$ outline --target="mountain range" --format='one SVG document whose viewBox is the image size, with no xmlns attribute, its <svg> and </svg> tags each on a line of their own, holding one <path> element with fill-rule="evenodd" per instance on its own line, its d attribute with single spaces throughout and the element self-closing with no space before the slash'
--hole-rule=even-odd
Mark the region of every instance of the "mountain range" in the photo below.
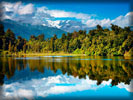
<svg viewBox="0 0 133 100">
<path fill-rule="evenodd" d="M 31 35 L 39 36 L 37 35 L 42 34 L 44 34 L 45 38 L 49 38 L 55 35 L 54 34 L 58 35 L 57 36 L 57 37 L 61 37 L 63 33 L 67 33 L 67 32 L 62 30 L 55 27 L 51 27 L 42 25 L 33 25 L 31 24 L 18 22 L 7 19 L 3 21 L 2 22 L 3 26 L 4 24 L 4 29 L 5 31 L 9 28 L 14 32 L 16 36 L 20 36 L 24 38 L 29 39 Z"/>
<path fill-rule="evenodd" d="M 69 20 L 62 20 L 52 21 L 48 20 L 47 23 L 46 21 L 44 25 L 43 23 L 44 26 L 55 27 L 59 29 L 63 30 L 67 32 L 71 32 L 70 33 L 74 31 L 83 30 L 88 30 L 92 29 L 92 27 L 90 28 L 86 25 L 79 21 Z"/>
<path fill-rule="evenodd" d="M 77 21 L 69 20 L 51 21 L 50 20 L 42 24 L 34 24 L 24 23 L 20 21 L 15 21 L 9 19 L 3 20 L 2 23 L 4 26 L 5 31 L 9 28 L 14 32 L 16 36 L 22 36 L 24 38 L 29 39 L 31 35 L 39 36 L 37 35 L 42 34 L 46 35 L 45 36 L 45 38 L 49 38 L 53 36 L 55 33 L 59 39 L 62 35 L 64 33 L 66 34 L 67 32 L 71 32 L 70 33 L 74 31 L 84 30 L 89 31 L 90 29 L 94 29 L 94 27 L 92 28 L 87 27 L 86 25 L 81 22 Z"/>
<path fill-rule="evenodd" d="M 72 33 L 73 31 L 86 30 L 88 34 L 88 31 L 97 28 L 95 27 L 89 27 L 81 22 L 80 21 L 68 20 L 59 20 L 53 21 L 49 20 L 42 24 L 25 23 L 20 21 L 15 21 L 8 19 L 1 21 L 4 26 L 5 31 L 9 28 L 14 32 L 16 36 L 20 36 L 24 38 L 29 39 L 31 35 L 33 35 L 37 36 L 41 34 L 44 34 L 45 38 L 50 38 L 56 34 L 59 39 L 61 37 L 63 33 L 67 34 L 67 32 L 68 32 Z M 133 26 L 130 26 L 131 30 L 133 30 Z M 103 28 L 105 28 L 104 26 Z"/>
</svg>

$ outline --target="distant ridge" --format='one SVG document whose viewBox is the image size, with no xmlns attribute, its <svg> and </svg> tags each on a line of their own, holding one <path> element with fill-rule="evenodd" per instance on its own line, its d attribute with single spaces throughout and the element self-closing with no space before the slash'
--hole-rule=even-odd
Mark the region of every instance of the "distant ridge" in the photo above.
<svg viewBox="0 0 133 100">
<path fill-rule="evenodd" d="M 24 38 L 29 39 L 31 35 L 33 35 L 38 36 L 38 35 L 43 33 L 45 36 L 45 38 L 49 38 L 53 36 L 55 33 L 59 39 L 61 37 L 63 33 L 67 33 L 66 32 L 62 30 L 57 28 L 51 27 L 40 25 L 32 25 L 27 23 L 23 23 L 19 22 L 21 23 L 18 22 L 7 19 L 8 20 L 5 20 L 1 22 L 4 26 L 4 29 L 5 31 L 9 28 L 14 32 L 16 36 L 20 36 Z"/>
</svg>

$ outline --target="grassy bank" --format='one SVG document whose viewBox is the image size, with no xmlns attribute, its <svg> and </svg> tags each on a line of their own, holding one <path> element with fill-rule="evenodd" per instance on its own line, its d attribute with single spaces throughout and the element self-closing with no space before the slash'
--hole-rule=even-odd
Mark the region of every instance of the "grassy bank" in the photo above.
<svg viewBox="0 0 133 100">
<path fill-rule="evenodd" d="M 53 56 L 55 55 L 59 56 L 57 55 L 66 56 L 86 56 L 86 54 L 77 54 L 69 53 L 59 52 L 55 52 L 51 53 L 53 52 L 43 53 L 25 53 L 21 52 L 13 53 L 6 51 L 4 51 L 0 53 L 0 56 L 9 57 L 24 57 L 37 56 L 51 56 L 49 55 Z"/>
<path fill-rule="evenodd" d="M 43 56 L 90 56 L 86 54 L 81 54 L 71 53 L 59 52 L 55 52 L 41 53 L 30 53 L 32 52 L 27 53 L 19 52 L 15 53 L 7 51 L 4 51 L 0 52 L 0 57 L 30 57 Z M 120 57 L 124 57 L 125 59 L 125 57 L 128 58 L 130 58 L 128 57 L 132 58 L 132 56 L 126 55 Z M 109 55 L 106 57 L 114 57 L 110 55 Z M 97 55 L 93 55 L 93 57 L 95 56 Z M 119 57 L 119 56 L 118 55 L 118 57 Z"/>
</svg>

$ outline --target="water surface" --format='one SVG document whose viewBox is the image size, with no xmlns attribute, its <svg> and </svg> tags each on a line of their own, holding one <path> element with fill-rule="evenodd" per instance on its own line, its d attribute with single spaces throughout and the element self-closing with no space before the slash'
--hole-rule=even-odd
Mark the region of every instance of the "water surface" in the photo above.
<svg viewBox="0 0 133 100">
<path fill-rule="evenodd" d="M 97 99 L 121 99 L 126 99 L 130 100 L 132 98 L 133 90 L 133 60 L 132 58 L 118 57 L 99 57 L 77 56 L 43 56 L 41 57 L 5 57 L 7 58 L 1 57 L 0 60 L 0 85 L 1 83 L 0 90 L 0 96 L 1 100 L 38 100 L 51 99 L 49 100 L 62 99 Z"/>
</svg>

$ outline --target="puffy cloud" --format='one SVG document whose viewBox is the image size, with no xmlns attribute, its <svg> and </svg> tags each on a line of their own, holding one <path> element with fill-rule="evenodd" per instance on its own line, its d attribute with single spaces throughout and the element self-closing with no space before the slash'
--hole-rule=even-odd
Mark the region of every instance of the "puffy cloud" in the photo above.
<svg viewBox="0 0 133 100">
<path fill-rule="evenodd" d="M 133 17 L 133 12 L 130 12 L 128 13 L 124 16 L 122 16 L 122 15 L 113 20 L 112 19 L 112 23 L 118 25 L 122 27 L 126 26 L 133 25 L 132 21 L 131 21 Z"/>
<path fill-rule="evenodd" d="M 30 14 L 34 13 L 34 9 L 33 4 L 28 4 L 25 6 L 20 7 L 20 9 L 18 9 L 18 14 L 21 15 Z"/>
<path fill-rule="evenodd" d="M 58 94 L 74 92 L 79 91 L 91 89 L 89 90 L 97 90 L 95 89 L 99 88 L 103 86 L 97 87 L 96 86 L 96 81 L 89 80 L 89 78 L 85 79 L 87 80 L 75 78 L 73 77 L 69 77 L 61 75 L 57 75 L 59 76 L 53 76 L 46 78 L 34 79 L 27 81 L 23 81 L 23 83 L 16 82 L 9 84 L 5 84 L 3 87 L 3 92 L 4 90 L 3 94 L 6 98 L 15 99 L 20 97 L 21 98 L 23 97 L 28 98 L 32 98 L 34 96 L 40 96 L 45 97 L 50 95 L 51 94 Z"/>
<path fill-rule="evenodd" d="M 1 20 L 6 19 L 12 19 L 15 15 L 17 13 L 18 9 L 21 4 L 21 2 L 14 3 L 2 2 L 1 2 L 0 6 L 1 4 L 1 9 L 0 10 L 3 12 L 0 12 L 2 15 L 0 19 L 3 19 Z"/>
<path fill-rule="evenodd" d="M 9 92 L 4 95 L 8 98 L 5 99 L 18 100 L 22 100 L 19 98 L 25 98 L 29 100 L 32 100 L 34 95 L 35 95 L 33 91 L 32 90 L 24 89 L 18 89 L 17 91 Z M 3 100 L 5 100 L 4 97 Z M 14 96 L 15 95 L 17 96 Z"/>
<path fill-rule="evenodd" d="M 122 27 L 127 26 L 129 26 L 129 17 L 127 16 L 120 16 L 118 17 L 110 22 L 113 22 L 111 23 L 118 25 Z"/>
<path fill-rule="evenodd" d="M 2 20 L 7 19 L 16 20 L 27 19 L 27 17 L 30 17 L 32 19 L 34 11 L 35 11 L 33 4 L 31 4 L 23 5 L 22 2 L 11 3 L 7 2 L 1 2 L 0 6 L 1 4 L 1 8 L 0 8 L 2 12 L 0 12 L 2 15 L 1 17 L 0 15 L 1 19 Z"/>
<path fill-rule="evenodd" d="M 110 23 L 118 25 L 122 27 L 129 26 L 129 25 L 133 25 L 133 20 L 132 22 L 133 16 L 133 12 L 130 12 L 125 15 L 121 15 L 116 18 L 112 20 L 108 18 L 106 20 L 106 18 L 101 20 L 93 18 L 92 19 L 92 15 L 94 18 L 96 15 L 82 13 L 78 13 L 74 12 L 61 10 L 49 9 L 46 7 L 45 6 L 41 7 L 36 7 L 32 4 L 25 4 L 25 5 L 21 2 L 12 3 L 6 2 L 2 2 L 1 4 L 2 6 L 0 8 L 0 19 L 2 20 L 6 19 L 10 19 L 12 20 L 24 22 L 34 24 L 39 24 L 47 26 L 58 27 L 56 28 L 61 28 L 63 27 L 63 31 L 66 26 L 67 28 L 67 24 L 69 23 L 64 24 L 63 22 L 63 26 L 58 25 L 60 24 L 61 20 L 56 20 L 56 18 L 66 18 L 67 21 L 67 18 L 74 18 L 79 20 L 73 20 L 73 22 L 74 24 L 74 21 L 77 22 L 79 21 L 82 24 L 78 25 L 72 25 L 72 23 L 70 28 L 65 30 L 69 30 L 81 29 L 85 29 L 89 28 L 94 27 L 98 24 L 99 24 L 104 27 L 110 27 Z"/>
<path fill-rule="evenodd" d="M 126 85 L 123 83 L 118 84 L 118 87 L 121 88 L 125 88 L 127 91 L 132 92 L 133 92 L 133 78 L 130 82 L 130 85 Z"/>
<path fill-rule="evenodd" d="M 80 13 L 68 12 L 61 10 L 48 10 L 47 13 L 54 17 L 58 18 L 67 17 L 73 17 L 77 19 L 89 19 L 91 16 L 87 14 Z"/>
<path fill-rule="evenodd" d="M 107 26 L 107 28 L 110 24 L 110 20 L 111 21 L 108 17 L 108 19 L 105 19 L 101 20 L 101 26 Z"/>
<path fill-rule="evenodd" d="M 112 20 L 108 19 L 110 18 L 101 20 L 94 19 L 90 19 L 86 21 L 86 24 L 90 27 L 94 27 L 98 24 L 99 24 L 104 27 L 110 27 L 111 22 L 113 24 L 114 24 L 118 25 L 122 27 L 133 25 L 133 22 L 131 21 L 133 17 L 133 12 L 130 12 L 128 13 L 124 16 L 121 15 L 116 18 Z"/>
<path fill-rule="evenodd" d="M 16 13 L 21 15 L 26 14 L 31 14 L 35 11 L 34 10 L 33 4 L 29 3 L 31 4 L 23 5 L 22 2 L 11 3 L 7 2 L 3 2 L 1 3 L 3 10 L 4 8 L 4 12 L 11 12 Z"/>
<path fill-rule="evenodd" d="M 42 78 L 43 77 L 39 78 L 41 76 L 38 76 L 38 79 L 26 80 L 22 82 L 16 82 L 5 84 L 3 86 L 3 94 L 5 98 L 15 99 L 24 98 L 30 99 L 34 97 L 46 97 L 53 94 L 61 94 L 74 92 L 88 90 L 96 90 L 104 87 L 105 86 L 110 86 L 111 82 L 111 80 L 107 81 L 104 81 L 100 84 L 102 85 L 97 86 L 97 81 L 93 80 L 90 80 L 88 76 L 86 79 L 83 79 L 75 78 L 72 76 L 63 75 L 59 75 L 57 76 L 53 76 Z M 127 91 L 131 92 L 133 91 L 129 91 L 129 85 L 126 85 L 122 83 L 120 83 L 117 87 L 121 88 L 125 88 Z"/>
<path fill-rule="evenodd" d="M 90 19 L 86 21 L 86 23 L 88 26 L 89 27 L 94 27 L 99 24 L 100 25 L 104 27 L 109 27 L 111 23 L 111 21 L 108 17 L 108 19 L 104 19 L 100 20 L 96 19 Z"/>
<path fill-rule="evenodd" d="M 1 4 L 4 9 L 6 12 L 11 11 L 16 12 L 21 4 L 21 2 L 12 3 L 6 2 L 2 2 Z"/>
<path fill-rule="evenodd" d="M 84 20 L 88 19 L 92 16 L 95 16 L 93 15 L 86 14 L 80 13 L 71 12 L 60 10 L 50 10 L 46 7 L 45 6 L 41 7 L 37 7 L 35 8 L 33 4 L 29 3 L 31 4 L 27 4 L 25 5 L 21 2 L 11 3 L 7 2 L 3 2 L 1 3 L 2 7 L 1 9 L 3 9 L 3 19 L 7 19 L 18 20 L 18 19 L 22 20 L 22 17 L 24 21 L 24 16 L 26 20 L 27 19 L 27 15 L 32 15 L 31 20 L 35 19 L 33 20 L 36 22 L 33 22 L 39 24 L 46 23 L 46 20 L 50 20 L 48 19 L 53 20 L 55 18 L 75 18 L 80 20 Z M 29 22 L 31 22 L 30 20 Z M 33 15 L 34 14 L 36 15 Z"/>
<path fill-rule="evenodd" d="M 86 21 L 87 26 L 90 27 L 94 27 L 98 24 L 100 24 L 100 20 L 90 19 Z"/>
<path fill-rule="evenodd" d="M 53 17 L 58 18 L 64 18 L 65 16 L 65 18 L 69 17 L 73 17 L 77 19 L 88 19 L 92 16 L 95 16 L 93 15 L 92 15 L 81 13 L 70 12 L 62 10 L 50 10 L 46 7 L 40 7 L 39 9 L 38 7 L 38 12 L 41 12 L 46 13 Z"/>
</svg>

